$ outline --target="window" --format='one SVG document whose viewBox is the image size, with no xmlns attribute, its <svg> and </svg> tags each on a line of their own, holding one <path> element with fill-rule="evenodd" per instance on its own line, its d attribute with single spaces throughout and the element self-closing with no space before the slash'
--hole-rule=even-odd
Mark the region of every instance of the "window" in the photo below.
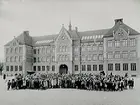
<svg viewBox="0 0 140 105">
<path fill-rule="evenodd" d="M 131 63 L 131 71 L 136 71 L 136 63 Z"/>
<path fill-rule="evenodd" d="M 18 53 L 18 48 L 16 47 L 15 49 L 15 53 Z"/>
<path fill-rule="evenodd" d="M 108 65 L 108 71 L 113 71 L 113 64 L 111 63 L 109 64 Z"/>
<path fill-rule="evenodd" d="M 99 71 L 103 71 L 103 64 L 100 64 L 99 67 Z"/>
<path fill-rule="evenodd" d="M 19 53 L 22 53 L 22 47 L 19 47 Z"/>
<path fill-rule="evenodd" d="M 45 66 L 42 66 L 42 71 L 45 71 Z"/>
<path fill-rule="evenodd" d="M 75 61 L 79 60 L 78 59 L 78 55 L 75 55 L 74 58 Z"/>
<path fill-rule="evenodd" d="M 130 51 L 130 58 L 135 58 L 136 56 L 136 51 Z"/>
<path fill-rule="evenodd" d="M 91 61 L 92 57 L 92 55 L 88 55 L 87 58 L 88 61 Z"/>
<path fill-rule="evenodd" d="M 122 46 L 124 46 L 124 47 L 128 46 L 128 40 L 122 40 Z"/>
<path fill-rule="evenodd" d="M 128 58 L 128 52 L 127 51 L 123 51 L 122 55 L 123 57 L 124 58 Z"/>
<path fill-rule="evenodd" d="M 78 65 L 75 65 L 75 71 L 78 71 Z"/>
<path fill-rule="evenodd" d="M 9 66 L 6 66 L 6 71 L 9 71 Z"/>
<path fill-rule="evenodd" d="M 36 66 L 33 66 L 33 70 L 36 71 Z"/>
<path fill-rule="evenodd" d="M 97 60 L 97 55 L 95 53 L 93 56 L 93 60 Z"/>
<path fill-rule="evenodd" d="M 115 53 L 115 58 L 118 58 L 116 59 L 120 58 L 120 53 L 121 52 L 117 51 Z"/>
<path fill-rule="evenodd" d="M 120 47 L 120 41 L 115 41 L 115 47 Z"/>
<path fill-rule="evenodd" d="M 34 49 L 34 54 L 36 54 L 36 49 Z"/>
<path fill-rule="evenodd" d="M 135 46 L 136 44 L 136 39 L 134 38 L 132 39 L 130 39 L 129 44 L 131 46 Z"/>
<path fill-rule="evenodd" d="M 91 45 L 88 45 L 87 48 L 88 51 L 91 51 L 91 47 L 92 49 Z"/>
<path fill-rule="evenodd" d="M 9 50 L 9 48 L 6 48 L 6 54 L 8 54 Z"/>
<path fill-rule="evenodd" d="M 103 46 L 99 46 L 99 50 L 102 51 L 103 50 Z"/>
<path fill-rule="evenodd" d="M 22 66 L 19 66 L 19 71 L 22 71 Z"/>
<path fill-rule="evenodd" d="M 108 41 L 108 47 L 113 47 L 113 42 L 112 41 Z"/>
<path fill-rule="evenodd" d="M 91 65 L 87 65 L 87 71 L 91 71 Z"/>
<path fill-rule="evenodd" d="M 48 72 L 50 70 L 50 66 L 49 66 L 46 67 Z"/>
<path fill-rule="evenodd" d="M 82 51 L 85 51 L 85 46 L 82 46 Z"/>
<path fill-rule="evenodd" d="M 40 49 L 37 49 L 39 55 L 40 52 Z"/>
<path fill-rule="evenodd" d="M 97 46 L 95 45 L 93 45 L 92 48 L 93 51 L 96 51 L 97 50 Z"/>
<path fill-rule="evenodd" d="M 49 62 L 49 57 L 47 57 L 46 60 L 46 62 Z"/>
<path fill-rule="evenodd" d="M 123 63 L 123 71 L 128 71 L 128 63 Z"/>
<path fill-rule="evenodd" d="M 15 71 L 18 71 L 18 66 L 15 66 Z"/>
<path fill-rule="evenodd" d="M 85 71 L 86 70 L 86 66 L 84 65 L 82 65 L 82 71 Z"/>
<path fill-rule="evenodd" d="M 116 71 L 120 71 L 120 63 L 116 63 L 115 65 L 115 69 Z"/>
<path fill-rule="evenodd" d="M 42 70 L 41 69 L 40 65 L 39 67 L 38 65 L 38 71 Z"/>
<path fill-rule="evenodd" d="M 40 62 L 40 58 L 38 56 L 38 62 Z"/>
<path fill-rule="evenodd" d="M 86 60 L 86 56 L 84 55 L 82 55 L 82 61 L 85 61 Z"/>
<path fill-rule="evenodd" d="M 93 71 L 97 71 L 97 65 L 93 65 Z"/>
<path fill-rule="evenodd" d="M 109 52 L 108 55 L 108 59 L 114 58 L 113 57 L 113 52 Z"/>
<path fill-rule="evenodd" d="M 55 57 L 53 55 L 52 57 L 52 61 L 54 62 L 55 61 Z"/>
<path fill-rule="evenodd" d="M 13 71 L 13 66 L 10 66 L 10 70 Z"/>
<path fill-rule="evenodd" d="M 99 54 L 99 60 L 103 60 L 103 55 L 101 54 Z"/>
<path fill-rule="evenodd" d="M 55 71 L 55 65 L 52 65 L 52 71 Z"/>
<path fill-rule="evenodd" d="M 19 57 L 19 62 L 23 61 L 22 60 L 22 56 Z"/>
<path fill-rule="evenodd" d="M 74 50 L 76 52 L 78 52 L 78 47 L 75 47 Z"/>
</svg>

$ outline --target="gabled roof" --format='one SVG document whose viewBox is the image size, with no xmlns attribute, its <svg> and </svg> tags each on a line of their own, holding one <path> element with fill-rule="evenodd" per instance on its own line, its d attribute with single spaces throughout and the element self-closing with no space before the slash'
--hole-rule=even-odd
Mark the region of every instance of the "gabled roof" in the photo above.
<svg viewBox="0 0 140 105">
<path fill-rule="evenodd" d="M 74 40 L 79 39 L 80 38 L 77 31 L 75 30 L 69 30 L 68 32 L 70 36 L 71 39 Z"/>
<path fill-rule="evenodd" d="M 129 30 L 129 35 L 136 35 L 140 34 L 140 33 L 130 27 L 125 24 L 124 24 L 122 19 L 117 19 L 115 20 L 115 24 L 105 35 L 105 37 L 113 37 L 113 31 L 114 33 L 120 28 L 121 28 L 125 30 L 127 33 Z"/>
<path fill-rule="evenodd" d="M 29 36 L 29 32 L 28 31 L 24 31 L 23 33 L 16 37 L 11 41 L 6 44 L 5 46 L 9 46 L 14 40 L 18 40 L 16 41 L 21 45 L 25 45 L 23 44 L 32 46 L 32 37 Z"/>
</svg>

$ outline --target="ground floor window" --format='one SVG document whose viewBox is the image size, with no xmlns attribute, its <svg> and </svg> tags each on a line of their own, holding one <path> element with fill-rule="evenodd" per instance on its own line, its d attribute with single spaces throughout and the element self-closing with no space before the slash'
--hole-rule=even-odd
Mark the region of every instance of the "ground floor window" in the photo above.
<svg viewBox="0 0 140 105">
<path fill-rule="evenodd" d="M 97 71 L 97 65 L 93 65 L 93 71 Z"/>
<path fill-rule="evenodd" d="M 120 71 L 120 63 L 116 63 L 115 65 L 115 69 L 116 71 Z"/>
<path fill-rule="evenodd" d="M 109 64 L 108 65 L 108 71 L 113 71 L 113 64 L 111 63 Z"/>
<path fill-rule="evenodd" d="M 99 67 L 99 71 L 103 71 L 103 64 L 100 64 Z"/>
<path fill-rule="evenodd" d="M 36 66 L 33 66 L 33 70 L 36 71 Z"/>
<path fill-rule="evenodd" d="M 10 70 L 13 71 L 13 66 L 10 66 Z"/>
<path fill-rule="evenodd" d="M 75 65 L 75 71 L 78 71 L 78 65 Z"/>
<path fill-rule="evenodd" d="M 15 66 L 15 71 L 18 71 L 18 66 Z"/>
<path fill-rule="evenodd" d="M 128 71 L 128 63 L 123 63 L 123 71 Z"/>
<path fill-rule="evenodd" d="M 136 71 L 136 63 L 131 63 L 131 71 Z"/>
<path fill-rule="evenodd" d="M 87 71 L 91 71 L 91 65 L 87 65 Z"/>
<path fill-rule="evenodd" d="M 42 71 L 45 71 L 45 66 L 42 66 Z"/>
<path fill-rule="evenodd" d="M 46 67 L 47 69 L 48 72 L 50 69 L 50 67 L 49 66 Z"/>
<path fill-rule="evenodd" d="M 39 67 L 38 65 L 38 71 L 42 70 L 41 69 L 40 65 Z"/>
<path fill-rule="evenodd" d="M 86 69 L 86 65 L 82 65 L 82 71 L 85 71 Z"/>
<path fill-rule="evenodd" d="M 19 66 L 19 71 L 22 71 L 22 66 Z"/>
<path fill-rule="evenodd" d="M 52 71 L 55 71 L 55 65 L 52 65 Z"/>
<path fill-rule="evenodd" d="M 9 71 L 9 66 L 6 66 L 6 71 Z"/>
</svg>

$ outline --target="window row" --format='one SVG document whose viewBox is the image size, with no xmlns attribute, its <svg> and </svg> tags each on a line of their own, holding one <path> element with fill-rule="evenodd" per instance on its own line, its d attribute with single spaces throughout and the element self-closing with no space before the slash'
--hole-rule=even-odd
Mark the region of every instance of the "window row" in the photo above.
<svg viewBox="0 0 140 105">
<path fill-rule="evenodd" d="M 51 57 L 34 57 L 34 61 L 33 59 L 34 63 L 39 62 L 50 62 L 50 61 L 54 62 L 55 61 L 55 57 L 53 56 Z"/>
<path fill-rule="evenodd" d="M 103 60 L 103 54 L 98 54 L 100 55 L 94 54 L 93 55 L 91 54 L 87 55 L 82 55 L 82 59 L 81 57 L 82 61 L 86 61 L 99 60 Z"/>
<path fill-rule="evenodd" d="M 64 45 L 65 46 L 59 46 L 59 52 L 67 52 L 68 50 L 68 46 Z"/>
<path fill-rule="evenodd" d="M 118 40 L 109 40 L 107 44 L 108 47 L 117 47 L 124 46 L 122 47 L 132 46 L 136 46 L 136 40 L 137 39 L 133 38 L 128 40 L 126 39 L 120 41 Z"/>
<path fill-rule="evenodd" d="M 13 53 L 22 53 L 23 52 L 23 48 L 21 47 L 16 47 L 12 48 L 6 48 L 6 54 Z"/>
<path fill-rule="evenodd" d="M 53 46 L 52 50 L 51 48 L 42 48 L 34 49 L 33 52 L 35 54 L 43 54 L 54 53 L 55 52 L 55 48 Z"/>
<path fill-rule="evenodd" d="M 120 63 L 115 63 L 115 71 L 120 71 L 121 69 L 121 67 Z M 123 68 L 122 66 L 123 70 L 124 71 L 128 71 L 128 68 L 129 64 L 128 63 L 124 63 L 122 64 Z M 131 71 L 136 71 L 136 63 L 131 63 L 130 65 Z M 113 71 L 113 63 L 109 63 L 111 64 L 108 64 L 108 71 Z"/>
<path fill-rule="evenodd" d="M 95 65 L 82 65 L 82 71 L 97 71 L 97 65 L 99 69 L 99 71 L 101 71 L 103 70 L 103 64 L 98 64 L 100 65 L 93 64 Z"/>
<path fill-rule="evenodd" d="M 22 69 L 22 66 L 16 66 L 18 65 L 14 66 L 6 66 L 6 71 L 22 71 L 23 67 Z"/>
<path fill-rule="evenodd" d="M 82 46 L 81 51 L 95 51 L 99 50 L 102 51 L 103 50 L 103 46 L 96 46 L 88 45 L 86 46 Z"/>
<path fill-rule="evenodd" d="M 70 55 L 59 55 L 58 60 L 61 61 L 68 61 L 70 59 L 69 56 Z"/>
<path fill-rule="evenodd" d="M 55 65 L 51 65 L 53 66 L 33 66 L 33 70 L 36 71 L 51 71 L 49 70 L 55 71 Z M 50 69 L 50 67 L 51 67 L 51 68 Z"/>
<path fill-rule="evenodd" d="M 82 39 L 83 40 L 96 39 L 102 39 L 103 37 L 103 35 L 95 35 L 91 36 L 83 36 Z"/>
<path fill-rule="evenodd" d="M 110 59 L 115 58 L 135 58 L 137 56 L 136 51 L 129 51 L 131 52 L 125 51 L 121 52 L 119 51 L 114 52 L 116 53 L 110 52 L 107 53 L 107 57 Z"/>
<path fill-rule="evenodd" d="M 13 56 L 11 57 L 6 57 L 6 62 L 21 62 L 23 58 L 21 57 L 23 56 Z"/>
</svg>

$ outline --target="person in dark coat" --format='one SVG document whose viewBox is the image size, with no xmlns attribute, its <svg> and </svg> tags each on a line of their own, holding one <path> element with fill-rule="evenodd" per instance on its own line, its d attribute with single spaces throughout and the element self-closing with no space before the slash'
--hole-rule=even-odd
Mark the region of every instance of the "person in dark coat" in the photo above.
<svg viewBox="0 0 140 105">
<path fill-rule="evenodd" d="M 7 90 L 9 90 L 11 86 L 11 81 L 9 80 L 7 84 Z"/>
</svg>

